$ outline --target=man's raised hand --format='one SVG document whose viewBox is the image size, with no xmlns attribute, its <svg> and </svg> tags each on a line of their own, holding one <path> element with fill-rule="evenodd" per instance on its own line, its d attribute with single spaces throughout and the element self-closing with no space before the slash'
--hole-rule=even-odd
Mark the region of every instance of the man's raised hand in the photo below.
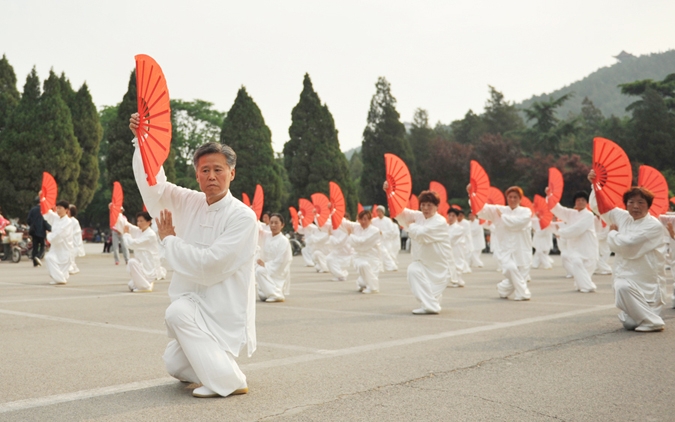
<svg viewBox="0 0 675 422">
<path fill-rule="evenodd" d="M 167 236 L 176 236 L 175 229 L 172 223 L 172 216 L 171 212 L 167 209 L 160 211 L 160 216 L 157 220 L 158 234 L 161 241 Z"/>
</svg>

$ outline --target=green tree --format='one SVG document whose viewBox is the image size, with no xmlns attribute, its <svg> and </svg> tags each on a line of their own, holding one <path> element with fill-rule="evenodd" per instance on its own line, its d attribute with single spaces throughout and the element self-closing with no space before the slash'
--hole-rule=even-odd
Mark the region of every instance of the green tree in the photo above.
<svg viewBox="0 0 675 422">
<path fill-rule="evenodd" d="M 237 172 L 234 182 L 229 186 L 234 197 L 241 198 L 244 192 L 252 197 L 257 183 L 263 187 L 265 196 L 265 208 L 274 212 L 281 212 L 284 186 L 279 166 L 275 159 L 271 138 L 271 132 L 265 122 L 259 107 L 248 94 L 245 88 L 241 87 L 238 92 L 234 102 L 223 122 L 220 137 L 220 142 L 233 148 L 237 155 Z"/>
<path fill-rule="evenodd" d="M 17 79 L 13 68 L 9 63 L 4 53 L 0 62 L 0 132 L 3 130 L 10 115 L 19 102 L 20 98 L 20 94 L 17 88 Z"/>
<path fill-rule="evenodd" d="M 421 164 L 428 161 L 432 153 L 431 144 L 436 135 L 433 129 L 429 126 L 428 115 L 427 111 L 419 108 L 415 112 L 411 129 L 408 134 L 408 138 L 417 166 L 417 171 L 412 174 L 413 182 L 413 186 L 422 187 L 427 186 L 432 179 L 432 174 L 429 168 Z"/>
<path fill-rule="evenodd" d="M 465 144 L 475 144 L 486 131 L 485 123 L 482 118 L 471 110 L 469 110 L 465 115 L 463 119 L 454 121 L 450 124 L 451 139 L 454 141 Z"/>
<path fill-rule="evenodd" d="M 644 163 L 659 169 L 667 169 L 672 167 L 672 163 L 675 162 L 675 150 L 672 146 L 675 135 L 675 114 L 669 111 L 666 101 L 661 93 L 648 86 L 641 96 L 642 100 L 637 103 L 633 103 L 630 125 L 631 145 L 627 152 L 630 151 L 630 158 L 640 163 Z"/>
<path fill-rule="evenodd" d="M 566 94 L 557 99 L 551 98 L 546 102 L 536 102 L 529 108 L 524 110 L 528 122 L 534 121 L 532 127 L 522 130 L 520 133 L 523 137 L 525 148 L 531 152 L 541 152 L 546 154 L 550 153 L 556 155 L 560 153 L 560 146 L 565 138 L 576 133 L 577 129 L 577 119 L 563 121 L 556 117 L 556 110 L 564 104 L 571 96 L 571 94 Z"/>
<path fill-rule="evenodd" d="M 107 183 L 111 185 L 115 180 L 121 184 L 124 191 L 124 201 L 125 215 L 130 218 L 143 209 L 143 202 L 134 177 L 132 162 L 134 147 L 131 141 L 134 136 L 129 129 L 129 119 L 132 113 L 137 112 L 136 83 L 135 69 L 131 74 L 127 91 L 117 109 L 117 116 L 110 122 L 106 132 L 106 137 L 108 145 L 108 153 L 106 160 L 108 175 Z"/>
<path fill-rule="evenodd" d="M 632 96 L 639 96 L 643 97 L 647 90 L 655 91 L 663 100 L 668 110 L 675 111 L 675 72 L 667 76 L 661 81 L 654 81 L 650 79 L 636 81 L 631 83 L 621 84 L 619 86 L 622 94 Z M 631 104 L 625 109 L 630 112 L 634 107 L 639 107 L 644 99 L 644 98 Z"/>
<path fill-rule="evenodd" d="M 62 74 L 60 78 L 60 83 L 62 95 L 71 112 L 74 133 L 82 150 L 82 156 L 80 160 L 80 174 L 78 180 L 79 192 L 74 202 L 83 212 L 90 203 L 98 186 L 99 170 L 98 154 L 103 133 L 98 113 L 85 82 L 78 91 L 74 92 L 69 80 Z"/>
<path fill-rule="evenodd" d="M 415 174 L 415 163 L 412 149 L 406 137 L 406 131 L 396 107 L 396 101 L 391 92 L 391 87 L 389 83 L 384 77 L 379 77 L 376 86 L 376 92 L 372 98 L 368 115 L 367 124 L 363 134 L 362 151 L 362 158 L 364 167 L 360 187 L 361 201 L 365 204 L 386 204 L 386 195 L 382 189 L 382 184 L 386 175 L 384 159 L 384 153 L 393 153 L 402 159 L 408 166 L 411 174 Z"/>
<path fill-rule="evenodd" d="M 290 140 L 285 143 L 283 151 L 285 167 L 292 187 L 291 196 L 292 203 L 296 203 L 299 198 L 303 197 L 307 198 L 312 194 L 318 192 L 329 193 L 329 181 L 333 181 L 340 186 L 344 195 L 348 212 L 355 216 L 357 199 L 356 191 L 349 173 L 349 166 L 346 158 L 340 149 L 338 135 L 332 115 L 326 104 L 322 105 L 319 97 L 313 88 L 309 75 L 305 74 L 303 82 L 303 87 L 298 104 L 292 109 L 292 123 L 289 129 Z"/>
<path fill-rule="evenodd" d="M 485 110 L 482 119 L 484 123 L 485 131 L 492 134 L 500 134 L 504 135 L 512 131 L 522 130 L 524 127 L 524 123 L 518 112 L 514 104 L 504 101 L 504 95 L 493 87 L 489 85 L 490 98 L 486 101 Z"/>
</svg>

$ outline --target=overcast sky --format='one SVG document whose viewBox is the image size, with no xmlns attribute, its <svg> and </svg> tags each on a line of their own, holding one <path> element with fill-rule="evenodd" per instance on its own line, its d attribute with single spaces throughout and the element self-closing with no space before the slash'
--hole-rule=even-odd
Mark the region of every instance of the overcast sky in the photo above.
<svg viewBox="0 0 675 422">
<path fill-rule="evenodd" d="M 310 74 L 314 87 L 333 114 L 343 151 L 360 145 L 375 82 L 380 75 L 389 79 L 402 121 L 411 121 L 415 108 L 427 108 L 432 124 L 438 121 L 448 123 L 463 116 L 469 108 L 480 113 L 488 96 L 488 84 L 496 87 L 511 101 L 520 101 L 536 94 L 553 91 L 616 61 L 611 57 L 623 50 L 638 55 L 675 49 L 675 1 L 485 1 L 365 1 L 182 1 L 0 0 L 0 54 L 5 54 L 16 72 L 20 91 L 33 65 L 43 80 L 51 69 L 67 75 L 76 89 L 86 80 L 97 106 L 117 104 L 125 93 L 135 54 L 146 53 L 156 59 L 165 72 L 172 98 L 208 100 L 225 112 L 231 107 L 239 87 L 244 85 L 259 107 L 271 131 L 275 151 L 281 151 L 288 137 L 292 108 L 297 104 L 305 71 Z"/>
</svg>

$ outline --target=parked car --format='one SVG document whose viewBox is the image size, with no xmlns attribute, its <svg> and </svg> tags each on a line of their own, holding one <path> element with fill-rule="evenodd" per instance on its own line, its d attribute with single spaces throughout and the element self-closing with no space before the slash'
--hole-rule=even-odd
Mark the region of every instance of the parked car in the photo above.
<svg viewBox="0 0 675 422">
<path fill-rule="evenodd" d="M 94 228 L 88 227 L 82 229 L 82 235 L 83 241 L 88 242 L 94 242 L 95 238 L 95 234 L 96 230 Z"/>
</svg>

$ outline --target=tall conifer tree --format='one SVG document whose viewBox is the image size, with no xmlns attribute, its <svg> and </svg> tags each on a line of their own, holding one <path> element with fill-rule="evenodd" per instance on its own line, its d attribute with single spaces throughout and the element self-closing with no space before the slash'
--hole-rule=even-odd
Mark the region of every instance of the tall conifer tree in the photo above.
<svg viewBox="0 0 675 422">
<path fill-rule="evenodd" d="M 68 79 L 62 74 L 60 79 L 62 94 L 71 111 L 74 133 L 82 150 L 82 156 L 80 160 L 80 174 L 78 179 L 79 191 L 77 198 L 73 200 L 82 212 L 89 205 L 98 186 L 99 171 L 98 156 L 102 133 L 102 128 L 97 110 L 93 102 L 86 83 L 75 93 Z"/>
<path fill-rule="evenodd" d="M 431 169 L 425 165 L 431 157 L 432 153 L 431 144 L 436 135 L 434 131 L 429 125 L 428 118 L 428 114 L 426 110 L 418 108 L 415 112 L 413 119 L 412 127 L 408 135 L 409 142 L 414 155 L 417 166 L 417 170 L 412 174 L 413 186 L 417 187 L 416 191 L 418 192 L 427 187 L 432 179 Z"/>
<path fill-rule="evenodd" d="M 326 105 L 322 105 L 320 99 L 313 88 L 309 75 L 305 74 L 299 102 L 292 111 L 292 123 L 289 129 L 290 140 L 284 146 L 284 163 L 292 186 L 291 201 L 295 204 L 300 197 L 308 198 L 312 194 L 318 192 L 329 193 L 329 181 L 334 181 L 340 186 L 344 195 L 348 212 L 355 216 L 357 199 L 355 188 L 349 172 L 349 166 L 345 156 L 341 151 L 333 117 Z"/>
<path fill-rule="evenodd" d="M 243 86 L 238 92 L 233 105 L 227 114 L 223 122 L 220 138 L 221 143 L 228 145 L 233 148 L 237 155 L 236 176 L 230 187 L 232 194 L 240 200 L 244 192 L 252 198 L 257 184 L 263 186 L 265 198 L 264 208 L 273 212 L 281 211 L 284 192 L 282 177 L 280 173 L 283 170 L 275 160 L 271 139 L 271 132 L 266 124 L 259 108 Z"/>
<path fill-rule="evenodd" d="M 384 153 L 392 153 L 399 156 L 407 165 L 413 176 L 415 172 L 415 163 L 411 147 L 406 137 L 406 130 L 396 109 L 396 100 L 391 93 L 390 83 L 383 77 L 379 77 L 376 86 L 376 93 L 372 98 L 368 118 L 368 123 L 364 131 L 361 153 L 364 167 L 361 179 L 361 199 L 364 204 L 386 204 L 386 196 L 381 186 L 386 176 L 384 160 Z M 413 190 L 418 189 L 413 185 Z"/>
<path fill-rule="evenodd" d="M 17 82 L 16 76 L 13 68 L 9 63 L 4 54 L 0 60 L 0 132 L 3 130 L 10 114 L 17 105 L 20 99 L 20 94 L 16 86 Z"/>
</svg>

